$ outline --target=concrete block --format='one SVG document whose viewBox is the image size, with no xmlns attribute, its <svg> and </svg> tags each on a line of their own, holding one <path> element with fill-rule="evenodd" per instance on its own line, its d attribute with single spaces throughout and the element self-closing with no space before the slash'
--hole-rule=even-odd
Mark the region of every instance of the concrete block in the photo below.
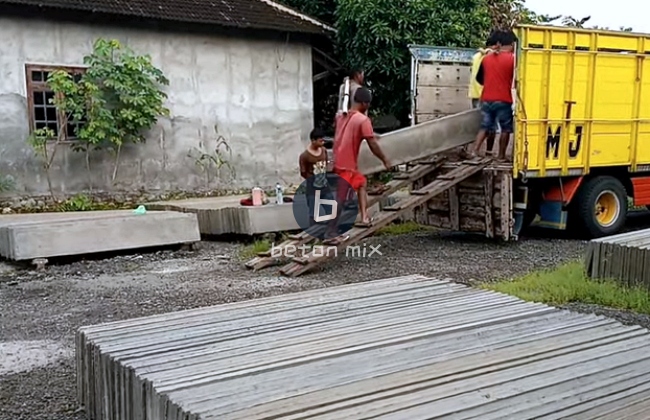
<svg viewBox="0 0 650 420">
<path fill-rule="evenodd" d="M 140 216 L 129 211 L 92 212 L 48 213 L 4 216 L 0 217 L 0 255 L 11 260 L 25 260 L 76 255 L 196 242 L 201 240 L 196 215 L 173 212 L 158 212 L 152 211 Z"/>
</svg>

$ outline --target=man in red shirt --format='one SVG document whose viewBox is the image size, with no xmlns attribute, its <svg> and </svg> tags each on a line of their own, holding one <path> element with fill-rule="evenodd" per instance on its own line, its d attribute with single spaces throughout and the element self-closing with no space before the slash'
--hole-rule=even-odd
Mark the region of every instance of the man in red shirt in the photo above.
<svg viewBox="0 0 650 420">
<path fill-rule="evenodd" d="M 346 182 L 337 189 L 338 203 L 342 204 L 348 195 L 350 187 L 356 191 L 359 201 L 359 208 L 363 223 L 368 225 L 372 222 L 368 215 L 366 186 L 368 181 L 358 168 L 358 156 L 362 142 L 366 140 L 372 153 L 383 162 L 386 169 L 390 170 L 391 166 L 380 147 L 370 119 L 366 114 L 372 99 L 370 91 L 364 87 L 359 87 L 355 92 L 353 106 L 347 114 L 339 114 L 336 118 L 336 124 L 334 150 L 334 159 L 333 172 Z M 341 238 L 335 238 L 329 242 L 341 241 Z M 334 222 L 332 228 L 336 227 Z"/>
<path fill-rule="evenodd" d="M 481 100 L 482 119 L 481 128 L 477 136 L 472 153 L 473 157 L 477 155 L 483 143 L 487 136 L 487 132 L 498 122 L 501 129 L 499 144 L 498 160 L 505 160 L 506 151 L 513 128 L 513 108 L 512 87 L 515 63 L 513 50 L 515 41 L 515 34 L 511 31 L 497 33 L 497 40 L 498 52 L 487 55 L 482 61 L 476 79 L 479 84 L 483 85 Z"/>
</svg>

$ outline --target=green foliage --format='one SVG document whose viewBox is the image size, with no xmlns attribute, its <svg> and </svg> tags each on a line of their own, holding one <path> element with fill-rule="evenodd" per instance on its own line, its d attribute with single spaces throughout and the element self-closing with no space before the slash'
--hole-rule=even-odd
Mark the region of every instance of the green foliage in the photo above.
<svg viewBox="0 0 650 420">
<path fill-rule="evenodd" d="M 335 12 L 337 0 L 281 0 L 281 2 L 303 13 L 318 19 L 325 23 L 333 26 L 335 19 Z"/>
<path fill-rule="evenodd" d="M 162 72 L 153 65 L 150 56 L 138 56 L 115 40 L 97 39 L 92 53 L 84 58 L 84 63 L 89 68 L 78 78 L 62 70 L 51 73 L 47 83 L 55 93 L 55 103 L 58 109 L 70 116 L 70 122 L 78 126 L 74 135 L 81 143 L 80 149 L 106 147 L 117 149 L 127 142 L 138 143 L 144 141 L 144 132 L 155 124 L 160 115 L 169 115 L 169 110 L 163 106 L 166 96 L 158 86 L 169 84 Z"/>
<path fill-rule="evenodd" d="M 0 193 L 2 193 L 10 191 L 14 189 L 15 187 L 14 179 L 10 176 L 0 175 Z"/>
<path fill-rule="evenodd" d="M 401 223 L 393 223 L 386 226 L 382 228 L 377 231 L 377 236 L 393 236 L 411 234 L 421 232 L 429 232 L 434 229 L 429 226 L 421 225 L 413 221 L 409 221 Z"/>
<path fill-rule="evenodd" d="M 462 47 L 474 47 L 481 44 L 490 26 L 490 22 L 481 0 L 403 0 L 395 2 L 395 0 L 339 0 L 336 12 L 337 39 L 340 56 L 347 65 L 363 67 L 377 92 L 373 105 L 383 112 L 393 114 L 403 121 L 408 114 L 410 73 L 410 56 L 407 48 L 408 44 L 420 44 Z"/>
<path fill-rule="evenodd" d="M 217 136 L 215 148 L 207 151 L 203 144 L 198 148 L 191 148 L 187 156 L 194 159 L 195 163 L 206 176 L 206 187 L 209 187 L 211 180 L 213 176 L 219 178 L 221 175 L 221 169 L 225 166 L 229 171 L 232 177 L 236 177 L 236 171 L 229 161 L 232 159 L 232 151 L 228 143 L 224 137 L 219 134 L 218 127 L 215 125 L 214 129 Z"/>
<path fill-rule="evenodd" d="M 58 210 L 64 212 L 85 211 L 90 211 L 94 209 L 94 204 L 91 198 L 84 194 L 78 194 L 73 197 L 67 200 L 59 206 Z"/>
<path fill-rule="evenodd" d="M 159 88 L 169 83 L 160 70 L 153 66 L 150 55 L 139 56 L 115 40 L 98 39 L 94 44 L 92 53 L 83 58 L 87 68 L 82 74 L 71 74 L 64 70 L 51 71 L 47 81 L 49 87 L 55 93 L 53 102 L 62 117 L 58 135 L 49 129 L 35 130 L 28 140 L 35 152 L 43 158 L 50 194 L 54 197 L 49 171 L 59 146 L 65 140 L 71 137 L 76 140 L 69 145 L 73 150 L 86 152 L 86 168 L 91 179 L 90 159 L 88 155 L 90 151 L 105 148 L 112 150 L 116 154 L 113 181 L 116 176 L 121 148 L 124 143 L 139 143 L 145 141 L 144 133 L 156 123 L 159 116 L 169 114 L 169 110 L 163 105 L 167 95 Z M 66 127 L 72 127 L 74 133 L 66 132 Z"/>
<path fill-rule="evenodd" d="M 255 257 L 260 253 L 266 252 L 270 250 L 272 245 L 271 241 L 264 239 L 260 239 L 262 240 L 257 240 L 250 244 L 241 248 L 239 253 L 240 259 L 251 259 Z"/>
</svg>

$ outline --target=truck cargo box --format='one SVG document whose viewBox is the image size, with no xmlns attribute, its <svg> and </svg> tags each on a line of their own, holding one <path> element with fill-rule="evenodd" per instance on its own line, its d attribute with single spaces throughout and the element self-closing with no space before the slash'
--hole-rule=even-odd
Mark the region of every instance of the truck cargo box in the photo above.
<svg viewBox="0 0 650 420">
<path fill-rule="evenodd" d="M 550 26 L 522 26 L 517 29 L 518 41 L 516 79 L 520 102 L 516 108 L 514 176 L 543 177 L 583 175 L 598 167 L 625 167 L 633 171 L 648 171 L 650 163 L 650 62 L 646 58 L 650 52 L 650 35 L 624 32 L 602 31 Z"/>
</svg>

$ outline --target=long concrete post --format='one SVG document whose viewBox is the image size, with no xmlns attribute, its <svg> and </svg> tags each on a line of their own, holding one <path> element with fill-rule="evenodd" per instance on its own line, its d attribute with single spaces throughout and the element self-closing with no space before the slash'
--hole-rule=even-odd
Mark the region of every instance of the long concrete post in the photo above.
<svg viewBox="0 0 650 420">
<path fill-rule="evenodd" d="M 399 165 L 449 150 L 471 143 L 475 138 L 480 127 L 481 117 L 479 110 L 472 109 L 468 111 L 400 129 L 383 135 L 379 141 L 381 147 L 393 165 Z M 364 145 L 360 151 L 359 160 L 359 168 L 364 174 L 369 175 L 385 170 L 382 163 L 373 155 L 368 146 Z"/>
</svg>

